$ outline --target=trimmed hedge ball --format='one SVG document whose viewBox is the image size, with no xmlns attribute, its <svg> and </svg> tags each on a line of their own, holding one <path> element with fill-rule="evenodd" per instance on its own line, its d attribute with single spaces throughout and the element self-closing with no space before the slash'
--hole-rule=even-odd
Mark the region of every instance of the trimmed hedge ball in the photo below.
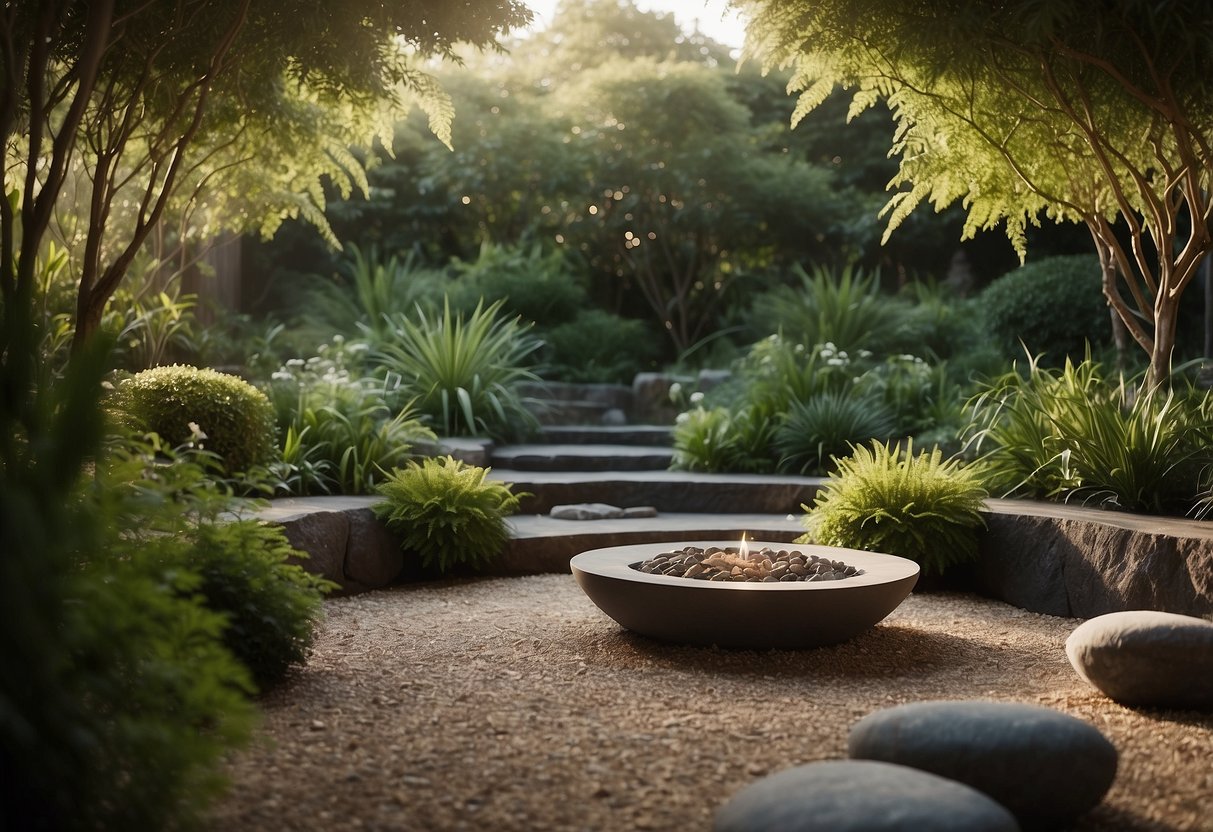
<svg viewBox="0 0 1213 832">
<path fill-rule="evenodd" d="M 271 460 L 276 450 L 274 409 L 265 394 L 239 377 L 213 370 L 184 365 L 170 365 L 145 370 L 122 382 L 118 388 L 118 406 L 134 429 L 158 434 L 170 446 L 182 445 L 194 438 L 193 424 L 205 435 L 201 447 L 218 455 L 229 473 L 243 472 Z"/>
</svg>

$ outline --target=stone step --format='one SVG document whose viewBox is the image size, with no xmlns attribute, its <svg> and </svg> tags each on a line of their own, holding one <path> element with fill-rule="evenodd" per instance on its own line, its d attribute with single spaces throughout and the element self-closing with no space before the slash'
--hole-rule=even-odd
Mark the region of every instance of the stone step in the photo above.
<svg viewBox="0 0 1213 832">
<path fill-rule="evenodd" d="M 666 425 L 630 425 L 614 426 L 592 425 L 548 425 L 541 428 L 534 440 L 539 443 L 562 444 L 580 444 L 595 445 L 599 444 L 656 446 L 671 447 L 673 440 L 673 427 Z"/>
<path fill-rule="evenodd" d="M 810 504 L 824 478 L 791 476 L 692 473 L 672 471 L 531 471 L 494 467 L 490 476 L 496 480 L 513 483 L 515 492 L 527 492 L 530 496 L 522 498 L 520 510 L 524 513 L 547 514 L 553 506 L 577 503 L 605 503 L 621 507 L 651 506 L 662 512 L 717 513 L 800 514 L 802 504 Z"/>
<path fill-rule="evenodd" d="M 790 543 L 804 533 L 800 511 L 790 518 L 785 515 L 726 513 L 708 515 L 671 512 L 648 518 L 579 521 L 559 520 L 546 515 L 516 515 L 507 521 L 511 529 L 511 539 L 501 557 L 485 570 L 490 575 L 510 575 L 569 571 L 569 560 L 579 553 L 592 549 L 643 543 L 666 543 L 740 539 L 743 533 L 748 539 Z"/>
<path fill-rule="evenodd" d="M 673 453 L 672 448 L 659 446 L 588 444 L 518 444 L 495 447 L 492 453 L 492 466 L 524 471 L 641 471 L 664 470 L 669 467 Z"/>
<path fill-rule="evenodd" d="M 613 418 L 627 420 L 623 411 L 601 402 L 577 400 L 556 400 L 529 398 L 524 401 L 525 406 L 535 417 L 541 426 L 554 425 L 585 425 L 590 426 L 601 425 Z M 607 413 L 616 414 L 608 417 Z"/>
</svg>

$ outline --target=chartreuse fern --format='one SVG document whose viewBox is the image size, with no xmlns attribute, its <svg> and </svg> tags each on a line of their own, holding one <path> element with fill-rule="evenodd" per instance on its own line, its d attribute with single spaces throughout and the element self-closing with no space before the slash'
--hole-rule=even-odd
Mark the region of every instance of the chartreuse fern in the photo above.
<svg viewBox="0 0 1213 832">
<path fill-rule="evenodd" d="M 510 536 L 504 517 L 517 511 L 521 494 L 513 494 L 510 484 L 487 480 L 489 469 L 468 465 L 449 456 L 444 458 L 428 458 L 391 471 L 387 479 L 375 488 L 385 499 L 374 506 L 374 512 L 401 538 L 403 549 L 418 554 L 424 567 L 436 566 L 441 573 L 459 565 L 481 568 L 503 550 Z"/>
<path fill-rule="evenodd" d="M 939 449 L 914 455 L 911 442 L 903 453 L 901 446 L 872 441 L 871 446 L 856 446 L 851 457 L 836 460 L 837 468 L 816 498 L 804 521 L 808 532 L 800 541 L 892 554 L 918 561 L 924 573 L 942 572 L 948 567 L 977 557 L 977 531 L 984 526 L 982 508 L 986 493 L 973 469 L 963 468 L 957 460 L 944 461 Z"/>
</svg>

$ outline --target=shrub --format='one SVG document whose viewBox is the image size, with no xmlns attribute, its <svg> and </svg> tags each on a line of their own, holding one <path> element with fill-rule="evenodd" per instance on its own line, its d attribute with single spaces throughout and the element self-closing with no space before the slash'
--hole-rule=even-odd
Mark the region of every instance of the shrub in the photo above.
<svg viewBox="0 0 1213 832">
<path fill-rule="evenodd" d="M 117 389 L 116 406 L 127 423 L 135 430 L 157 433 L 168 446 L 184 445 L 202 433 L 202 445 L 221 459 L 226 471 L 232 474 L 249 471 L 255 466 L 269 462 L 275 451 L 274 410 L 263 393 L 242 379 L 212 370 L 180 365 L 169 365 L 140 372 L 122 382 Z"/>
<path fill-rule="evenodd" d="M 228 522 L 203 521 L 189 535 L 191 542 L 179 565 L 198 574 L 200 581 L 194 591 L 200 594 L 207 608 L 226 616 L 222 642 L 249 671 L 256 686 L 263 691 L 281 680 L 291 666 L 305 663 L 314 640 L 315 629 L 322 614 L 322 595 L 336 586 L 287 561 L 299 554 L 289 544 L 281 527 L 247 519 Z"/>
<path fill-rule="evenodd" d="M 643 371 L 657 356 L 656 340 L 642 321 L 624 318 L 599 309 L 579 311 L 572 319 L 551 328 L 544 333 L 545 376 L 569 382 L 623 383 L 630 384 L 637 373 Z"/>
<path fill-rule="evenodd" d="M 818 394 L 806 401 L 794 403 L 775 433 L 774 445 L 780 456 L 779 465 L 780 469 L 798 473 L 824 473 L 832 456 L 845 454 L 851 445 L 873 439 L 886 440 L 893 434 L 895 427 L 894 415 L 879 401 L 866 397 L 831 391 Z"/>
<path fill-rule="evenodd" d="M 422 267 L 412 252 L 402 258 L 395 254 L 384 257 L 374 246 L 365 251 L 349 243 L 346 247 L 347 257 L 341 265 L 341 279 L 311 275 L 300 297 L 299 309 L 302 314 L 302 327 L 311 334 L 336 332 L 350 337 L 364 329 L 376 336 L 384 336 L 390 319 L 405 314 L 417 305 L 430 309 L 441 297 L 448 279 L 442 271 Z"/>
<path fill-rule="evenodd" d="M 744 408 L 735 413 L 725 408 L 705 408 L 698 407 L 679 415 L 673 432 L 674 450 L 671 468 L 677 470 L 719 472 L 763 473 L 774 469 L 770 448 L 774 432 L 773 422 L 756 414 L 755 410 Z"/>
<path fill-rule="evenodd" d="M 430 419 L 444 435 L 487 435 L 502 439 L 527 432 L 536 422 L 517 390 L 518 383 L 538 380 L 527 362 L 541 345 L 517 319 L 500 318 L 501 300 L 487 307 L 477 306 L 468 318 L 453 314 L 449 304 L 445 302 L 442 317 L 431 317 L 418 308 L 416 321 L 401 317 L 394 319 L 389 339 L 379 345 L 377 358 L 386 371 L 399 375 L 403 393 L 416 397 L 416 409 Z"/>
<path fill-rule="evenodd" d="M 839 351 L 851 352 L 866 349 L 874 352 L 899 351 L 918 340 L 919 333 L 911 328 L 910 304 L 903 299 L 880 293 L 878 278 L 848 266 L 837 274 L 819 266 L 809 273 L 796 265 L 795 272 L 799 282 L 795 287 L 781 286 L 755 299 L 749 318 L 757 332 L 781 332 L 792 340 L 807 344 L 833 343 Z"/>
<path fill-rule="evenodd" d="M 458 311 L 470 313 L 479 305 L 501 301 L 504 309 L 511 315 L 539 325 L 556 325 L 570 321 L 587 307 L 588 301 L 586 289 L 570 272 L 560 250 L 545 252 L 540 244 L 508 246 L 486 242 L 481 245 L 478 258 L 471 262 L 455 261 L 454 268 L 457 276 L 451 289 L 451 303 Z"/>
<path fill-rule="evenodd" d="M 1213 468 L 1213 417 L 1210 393 L 1190 391 L 1186 394 L 1160 390 L 1140 392 L 1131 384 L 1110 385 L 1103 377 L 1099 365 L 1088 360 L 1076 365 L 1070 362 L 1059 372 L 1030 363 L 1027 379 L 1013 373 L 994 381 L 970 403 L 971 421 L 966 433 L 971 448 L 978 453 L 990 488 L 1009 494 L 1096 503 L 1106 508 L 1157 513 L 1183 513 L 1197 507 L 1209 473 Z"/>
<path fill-rule="evenodd" d="M 1102 280 L 1098 259 L 1089 254 L 1045 258 L 1028 264 L 1007 274 L 991 283 L 977 299 L 992 337 L 1007 358 L 1021 355 L 1025 347 L 1033 354 L 1041 354 L 1048 366 L 1061 366 L 1068 357 L 1081 361 L 1088 342 L 1094 347 L 1107 344 L 1111 334 L 1109 313 L 1102 291 Z"/>
<path fill-rule="evenodd" d="M 166 552 L 182 545 L 179 533 L 189 526 L 190 508 L 169 485 L 185 467 L 157 465 L 152 476 L 135 476 L 128 487 L 112 487 L 113 470 L 132 463 L 145 473 L 152 454 L 103 453 L 99 438 L 103 422 L 97 400 L 106 349 L 96 342 L 76 356 L 61 383 L 49 384 L 33 356 L 37 339 L 26 314 L 14 314 L 6 323 L 7 351 L 0 359 L 0 434 L 0 611 L 0 772 L 0 829 L 183 829 L 198 821 L 207 800 L 222 787 L 222 757 L 248 738 L 254 713 L 246 697 L 250 678 L 220 642 L 223 617 L 205 608 L 194 594 L 198 576 L 145 555 L 147 545 Z M 86 462 L 98 472 L 85 480 Z"/>
<path fill-rule="evenodd" d="M 837 459 L 837 468 L 816 498 L 805 520 L 808 539 L 821 544 L 893 554 L 918 561 L 924 573 L 942 572 L 955 564 L 977 557 L 977 530 L 985 526 L 981 511 L 986 494 L 973 470 L 961 467 L 958 460 L 943 461 L 939 450 L 914 456 L 912 444 L 908 444 L 903 456 L 900 444 L 893 447 L 873 440 L 871 448 L 856 446 L 852 457 Z"/>
<path fill-rule="evenodd" d="M 290 361 L 274 373 L 268 388 L 280 425 L 285 431 L 281 466 L 271 467 L 280 487 L 292 493 L 326 493 L 333 489 L 345 494 L 368 494 L 386 470 L 406 463 L 416 443 L 432 441 L 435 434 L 421 423 L 409 402 L 395 408 L 388 404 L 389 388 L 384 381 L 360 375 L 348 366 L 352 356 L 366 349 L 365 343 L 347 343 L 338 335 L 331 345 L 322 345 L 318 356 Z"/>
<path fill-rule="evenodd" d="M 401 536 L 404 550 L 418 553 L 423 567 L 436 567 L 439 572 L 446 572 L 457 566 L 482 567 L 502 552 L 511 534 L 504 518 L 517 510 L 521 495 L 512 494 L 511 485 L 486 479 L 489 469 L 468 465 L 449 456 L 444 458 L 426 458 L 390 472 L 388 478 L 375 489 L 385 500 L 372 507 L 389 528 Z"/>
</svg>

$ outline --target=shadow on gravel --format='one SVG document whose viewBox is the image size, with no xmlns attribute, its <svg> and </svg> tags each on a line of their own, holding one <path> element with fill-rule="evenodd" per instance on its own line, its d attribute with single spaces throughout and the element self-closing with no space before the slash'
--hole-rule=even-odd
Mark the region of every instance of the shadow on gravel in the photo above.
<svg viewBox="0 0 1213 832">
<path fill-rule="evenodd" d="M 987 645 L 976 643 L 958 636 L 925 631 L 898 624 L 881 624 L 843 644 L 802 650 L 779 650 L 759 651 L 671 645 L 623 630 L 579 649 L 589 662 L 600 650 L 604 658 L 617 663 L 621 652 L 629 652 L 650 663 L 669 668 L 731 675 L 794 678 L 799 676 L 865 678 L 931 675 L 935 673 L 953 674 L 965 666 L 989 662 L 992 654 Z M 1012 648 L 1000 648 L 996 654 L 1000 662 L 1030 662 L 1034 654 Z"/>
</svg>

